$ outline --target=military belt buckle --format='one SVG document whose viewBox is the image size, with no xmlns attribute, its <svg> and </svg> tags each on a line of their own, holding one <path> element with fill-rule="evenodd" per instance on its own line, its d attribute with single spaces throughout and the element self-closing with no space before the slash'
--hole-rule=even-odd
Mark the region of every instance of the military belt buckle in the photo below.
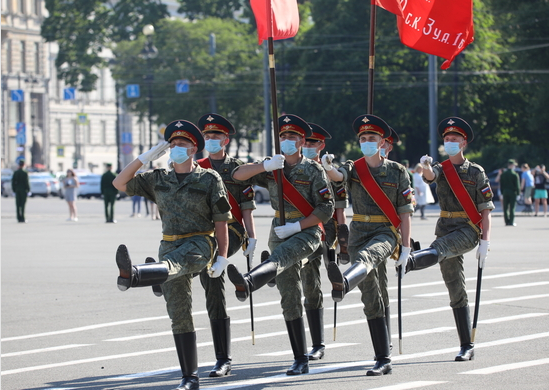
<svg viewBox="0 0 549 390">
<path fill-rule="evenodd" d="M 371 218 L 371 216 L 369 215 L 365 215 L 364 218 L 364 222 L 370 222 Z"/>
<path fill-rule="evenodd" d="M 447 212 L 447 216 L 448 218 L 452 218 L 452 214 L 453 216 L 452 212 Z"/>
</svg>

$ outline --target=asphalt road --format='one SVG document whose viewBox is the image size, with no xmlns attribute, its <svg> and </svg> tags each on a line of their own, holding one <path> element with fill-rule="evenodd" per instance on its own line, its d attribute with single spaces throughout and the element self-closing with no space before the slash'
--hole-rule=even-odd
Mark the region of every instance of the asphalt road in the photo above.
<svg viewBox="0 0 549 390">
<path fill-rule="evenodd" d="M 209 378 L 207 374 L 215 360 L 202 289 L 197 279 L 193 285 L 194 318 L 198 341 L 199 369 L 202 388 L 230 389 L 239 388 L 332 389 L 340 386 L 346 389 L 547 389 L 549 380 L 549 261 L 548 248 L 549 218 L 518 216 L 517 227 L 505 227 L 500 213 L 496 212 L 493 219 L 491 250 L 484 273 L 480 317 L 476 334 L 476 359 L 469 362 L 453 362 L 459 343 L 446 290 L 437 267 L 409 274 L 403 279 L 403 353 L 399 355 L 398 346 L 396 277 L 390 280 L 393 345 L 393 374 L 382 377 L 365 377 L 365 370 L 372 365 L 373 351 L 358 292 L 351 293 L 337 307 L 337 339 L 333 340 L 333 302 L 330 296 L 330 285 L 324 270 L 326 356 L 321 361 L 311 362 L 310 374 L 290 378 L 284 374 L 293 359 L 280 308 L 278 290 L 266 286 L 254 294 L 255 346 L 251 343 L 249 303 L 241 303 L 235 297 L 231 283 L 227 282 L 227 302 L 232 322 L 233 372 L 226 378 Z M 79 222 L 68 222 L 67 203 L 56 198 L 28 200 L 26 224 L 16 223 L 13 198 L 1 199 L 1 300 L 1 381 L 2 389 L 173 389 L 179 382 L 180 372 L 163 298 L 156 298 L 148 287 L 121 292 L 116 288 L 117 268 L 113 257 L 119 244 L 126 244 L 135 263 L 156 255 L 161 233 L 161 223 L 147 218 L 131 218 L 131 200 L 118 201 L 116 205 L 117 224 L 105 224 L 101 200 L 78 200 Z M 413 219 L 413 237 L 425 247 L 433 240 L 436 206 L 430 206 L 427 220 Z M 266 248 L 272 210 L 266 205 L 260 205 L 255 214 L 259 240 L 255 263 L 261 251 Z M 474 253 L 466 255 L 466 273 L 471 307 L 474 303 L 477 270 Z M 240 268 L 245 268 L 244 256 L 237 255 L 230 259 Z"/>
</svg>

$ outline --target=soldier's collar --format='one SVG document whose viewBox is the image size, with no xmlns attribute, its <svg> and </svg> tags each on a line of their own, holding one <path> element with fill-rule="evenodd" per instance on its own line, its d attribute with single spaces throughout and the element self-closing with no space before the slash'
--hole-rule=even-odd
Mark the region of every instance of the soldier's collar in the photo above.
<svg viewBox="0 0 549 390">
<path fill-rule="evenodd" d="M 459 169 L 464 172 L 466 172 L 469 168 L 471 163 L 470 162 L 468 159 L 465 159 L 464 163 L 460 165 Z"/>
</svg>

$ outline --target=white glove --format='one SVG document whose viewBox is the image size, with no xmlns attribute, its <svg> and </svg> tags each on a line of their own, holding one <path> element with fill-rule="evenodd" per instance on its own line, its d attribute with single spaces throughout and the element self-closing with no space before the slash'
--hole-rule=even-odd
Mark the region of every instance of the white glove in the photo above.
<svg viewBox="0 0 549 390">
<path fill-rule="evenodd" d="M 216 278 L 220 277 L 228 265 L 229 263 L 228 259 L 222 256 L 217 256 L 216 262 L 213 264 L 207 272 L 210 278 Z"/>
<path fill-rule="evenodd" d="M 164 140 L 160 140 L 157 145 L 153 146 L 149 151 L 145 152 L 138 156 L 138 159 L 145 165 L 159 158 L 165 154 L 170 145 L 170 143 Z"/>
<path fill-rule="evenodd" d="M 397 268 L 397 277 L 399 276 L 398 273 L 398 267 L 401 266 L 401 272 L 400 277 L 403 278 L 406 270 L 406 267 L 411 250 L 411 247 L 406 247 L 402 246 L 401 251 L 399 258 L 395 263 L 395 267 Z"/>
<path fill-rule="evenodd" d="M 251 268 L 255 250 L 256 248 L 257 243 L 257 239 L 253 238 L 248 238 L 248 244 L 246 250 L 243 252 L 244 256 L 248 256 L 248 263 L 250 267 Z"/>
<path fill-rule="evenodd" d="M 431 168 L 430 167 L 433 161 L 432 157 L 428 156 L 429 155 L 425 155 L 420 158 L 420 163 L 423 167 L 427 168 Z"/>
<path fill-rule="evenodd" d="M 484 268 L 486 257 L 487 259 L 488 252 L 490 249 L 490 242 L 486 240 L 481 239 L 477 251 L 476 255 L 478 262 L 478 267 L 482 269 L 483 268 Z"/>
<path fill-rule="evenodd" d="M 274 170 L 281 169 L 284 167 L 285 156 L 280 154 L 278 154 L 273 156 L 270 160 L 266 160 L 263 162 L 263 166 L 265 170 L 265 171 L 270 172 Z"/>
<path fill-rule="evenodd" d="M 288 237 L 301 231 L 301 226 L 299 222 L 299 221 L 291 223 L 290 223 L 280 226 L 274 228 L 275 232 L 280 239 L 284 239 Z"/>
<path fill-rule="evenodd" d="M 330 171 L 334 169 L 332 162 L 334 158 L 334 155 L 332 154 L 324 154 L 321 159 L 322 166 L 323 166 L 326 171 Z"/>
</svg>

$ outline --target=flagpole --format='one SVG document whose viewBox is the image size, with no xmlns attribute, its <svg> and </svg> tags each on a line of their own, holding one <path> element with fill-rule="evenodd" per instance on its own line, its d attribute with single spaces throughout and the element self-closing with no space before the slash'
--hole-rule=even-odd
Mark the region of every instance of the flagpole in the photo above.
<svg viewBox="0 0 549 390">
<path fill-rule="evenodd" d="M 370 17 L 370 28 L 369 51 L 369 59 L 368 82 L 368 99 L 367 114 L 373 114 L 374 90 L 374 79 L 375 57 L 375 44 L 376 22 L 376 5 L 371 2 Z"/>
<path fill-rule="evenodd" d="M 271 32 L 271 36 L 268 39 L 269 70 L 270 74 L 271 99 L 273 126 L 273 138 L 275 154 L 281 154 L 279 134 L 280 130 L 278 120 L 276 77 L 275 69 L 274 48 L 274 40 Z M 285 225 L 285 220 L 284 201 L 282 179 L 282 170 L 278 169 L 273 172 L 277 177 L 277 185 L 279 205 L 280 225 Z"/>
</svg>

